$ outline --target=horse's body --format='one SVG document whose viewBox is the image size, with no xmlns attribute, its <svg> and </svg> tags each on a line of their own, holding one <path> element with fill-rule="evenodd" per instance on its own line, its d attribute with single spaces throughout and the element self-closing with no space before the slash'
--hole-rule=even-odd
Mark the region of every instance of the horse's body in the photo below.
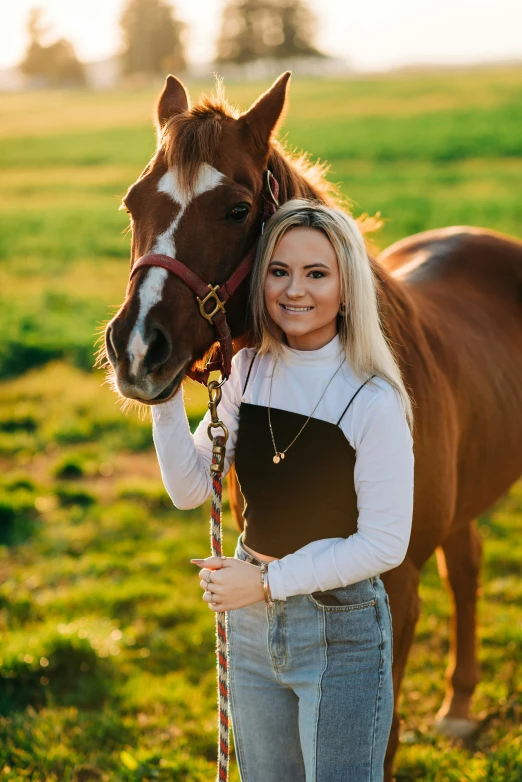
<svg viewBox="0 0 522 782">
<path fill-rule="evenodd" d="M 407 556 L 399 567 L 382 575 L 391 603 L 394 632 L 394 686 L 397 700 L 419 612 L 418 586 L 421 567 L 436 550 L 440 572 L 455 596 L 455 612 L 447 695 L 438 715 L 438 725 L 444 732 L 466 734 L 476 725 L 470 715 L 470 700 L 479 677 L 475 646 L 475 621 L 481 546 L 475 519 L 506 492 L 522 472 L 522 243 L 493 233 L 469 227 L 426 232 L 397 243 L 370 262 L 376 278 L 383 323 L 414 401 L 415 498 L 412 534 Z M 145 252 L 165 252 L 165 245 L 195 271 L 214 284 L 225 280 L 260 232 L 260 220 L 255 208 L 232 242 L 230 234 L 208 238 L 198 220 L 245 197 L 250 206 L 260 203 L 261 173 L 267 164 L 281 184 L 281 201 L 296 197 L 312 197 L 335 204 L 319 172 L 282 152 L 269 140 L 284 107 L 287 73 L 243 116 L 232 119 L 222 107 L 198 106 L 189 115 L 188 98 L 181 83 L 170 77 L 157 109 L 159 126 L 168 130 L 169 118 L 183 114 L 185 124 L 176 139 L 182 145 L 188 127 L 196 160 L 188 160 L 193 175 L 202 161 L 210 167 L 190 200 L 172 188 L 177 175 L 161 138 L 156 156 L 134 186 L 133 262 Z M 125 303 L 107 329 L 107 352 L 114 368 L 117 387 L 123 395 L 155 404 L 175 392 L 189 363 L 200 357 L 213 341 L 212 332 L 199 316 L 192 295 L 179 279 L 169 277 L 163 269 L 139 269 L 129 285 Z M 241 345 L 247 293 L 246 285 L 227 309 L 232 330 Z M 388 747 L 385 779 L 391 781 L 393 760 L 398 740 L 398 719 L 396 713 Z M 213 147 L 206 137 L 198 123 L 209 118 L 224 125 Z M 240 530 L 242 504 L 237 482 L 229 482 L 231 507 Z M 145 201 L 158 213 L 143 212 Z M 165 194 L 179 206 L 178 214 Z"/>
<path fill-rule="evenodd" d="M 377 259 L 395 283 L 400 285 L 409 302 L 409 333 L 402 333 L 401 367 L 412 389 L 416 405 L 414 517 L 408 555 L 400 567 L 382 575 L 391 600 L 394 623 L 395 684 L 399 686 L 418 613 L 417 587 L 420 569 L 436 548 L 439 573 L 454 596 L 450 661 L 447 670 L 447 694 L 438 715 L 439 729 L 452 735 L 466 735 L 475 726 L 470 714 L 470 701 L 479 677 L 476 650 L 476 606 L 482 545 L 475 520 L 508 490 L 522 473 L 522 270 L 522 243 L 491 232 L 465 227 L 429 231 L 403 240 L 383 252 Z M 404 601 L 404 588 L 409 597 Z"/>
</svg>

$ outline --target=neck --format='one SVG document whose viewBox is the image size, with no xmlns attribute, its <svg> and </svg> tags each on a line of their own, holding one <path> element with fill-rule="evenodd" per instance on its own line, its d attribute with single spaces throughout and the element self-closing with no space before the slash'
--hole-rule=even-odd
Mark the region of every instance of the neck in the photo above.
<svg viewBox="0 0 522 782">
<path fill-rule="evenodd" d="M 338 332 L 335 324 L 332 328 L 329 323 L 328 328 L 322 330 L 320 333 L 314 332 L 297 337 L 285 335 L 286 343 L 289 347 L 295 350 L 308 351 L 314 351 L 319 350 L 326 345 L 331 342 Z"/>
<path fill-rule="evenodd" d="M 306 349 L 306 348 L 297 349 L 282 343 L 281 350 L 277 358 L 294 371 L 312 370 L 316 373 L 321 373 L 330 371 L 336 368 L 347 359 L 338 332 L 327 342 L 320 347 Z"/>
</svg>

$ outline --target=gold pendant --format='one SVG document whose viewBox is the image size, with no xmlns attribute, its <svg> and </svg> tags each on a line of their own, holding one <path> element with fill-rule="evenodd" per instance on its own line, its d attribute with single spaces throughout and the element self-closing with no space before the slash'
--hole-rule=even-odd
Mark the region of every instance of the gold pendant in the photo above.
<svg viewBox="0 0 522 782">
<path fill-rule="evenodd" d="M 279 454 L 281 459 L 284 459 L 285 458 L 285 454 L 284 452 L 280 452 L 280 454 Z"/>
<path fill-rule="evenodd" d="M 276 464 L 278 464 L 280 462 L 280 458 L 279 454 L 275 454 L 273 458 L 273 462 Z"/>
</svg>

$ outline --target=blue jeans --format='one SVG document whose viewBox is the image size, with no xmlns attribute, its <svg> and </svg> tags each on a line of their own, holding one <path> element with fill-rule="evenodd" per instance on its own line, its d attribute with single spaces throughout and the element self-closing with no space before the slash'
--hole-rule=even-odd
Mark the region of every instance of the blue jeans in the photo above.
<svg viewBox="0 0 522 782">
<path fill-rule="evenodd" d="M 229 683 L 231 716 L 235 750 L 242 782 L 382 782 L 383 767 L 393 714 L 392 651 L 392 628 L 388 597 L 380 577 L 376 576 L 348 586 L 306 595 L 291 596 L 285 601 L 276 600 L 272 609 L 263 600 L 246 607 L 229 611 L 226 615 L 229 643 Z M 240 534 L 234 557 L 259 565 L 259 561 L 243 549 Z"/>
</svg>

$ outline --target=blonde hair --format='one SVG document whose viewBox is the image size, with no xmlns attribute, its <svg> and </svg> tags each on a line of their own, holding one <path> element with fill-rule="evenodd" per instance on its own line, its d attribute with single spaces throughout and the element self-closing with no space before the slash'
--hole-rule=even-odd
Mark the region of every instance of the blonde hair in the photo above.
<svg viewBox="0 0 522 782">
<path fill-rule="evenodd" d="M 322 231 L 332 244 L 338 260 L 340 279 L 340 300 L 345 303 L 344 312 L 338 316 L 338 332 L 348 361 L 356 376 L 363 381 L 373 374 L 383 378 L 394 388 L 402 403 L 411 433 L 414 425 L 411 400 L 405 386 L 398 363 L 383 331 L 379 312 L 376 283 L 362 234 L 353 218 L 338 208 L 327 206 L 316 200 L 292 199 L 283 204 L 268 221 L 259 241 L 251 280 L 250 297 L 250 330 L 260 353 L 280 353 L 284 338 L 283 330 L 270 318 L 265 305 L 264 290 L 268 267 L 277 244 L 289 229 L 297 227 L 311 227 Z"/>
</svg>

